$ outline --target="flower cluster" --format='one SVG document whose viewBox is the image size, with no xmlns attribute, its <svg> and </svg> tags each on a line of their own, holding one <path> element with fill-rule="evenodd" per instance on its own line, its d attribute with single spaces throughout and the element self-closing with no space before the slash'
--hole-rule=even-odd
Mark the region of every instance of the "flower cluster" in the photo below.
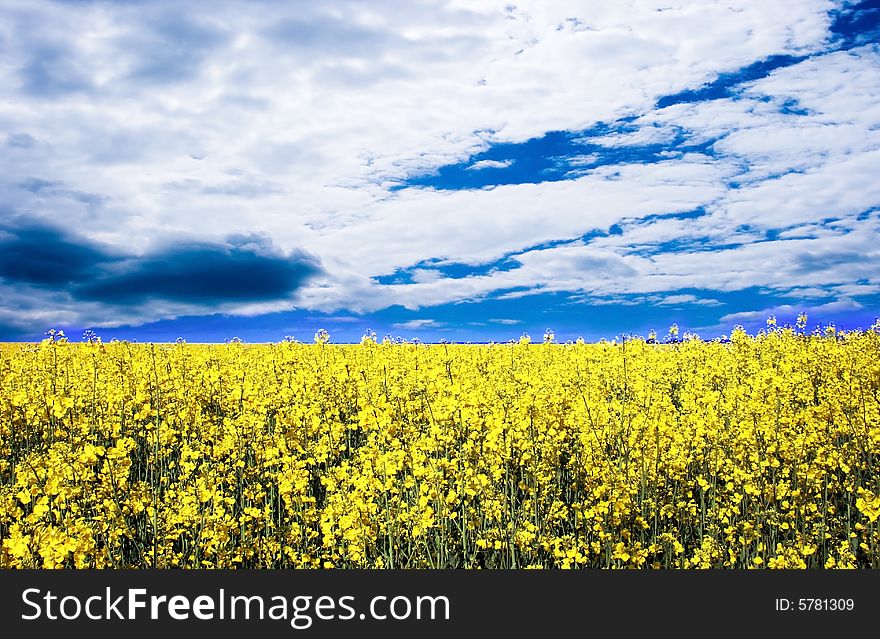
<svg viewBox="0 0 880 639">
<path fill-rule="evenodd" d="M 165 567 L 688 568 L 880 568 L 880 336 L 875 331 L 816 334 L 773 326 L 753 337 L 738 328 L 726 341 L 676 340 L 630 338 L 596 344 L 530 340 L 488 345 L 398 343 L 368 333 L 360 344 L 332 345 L 322 330 L 311 345 L 291 339 L 277 344 L 246 344 L 237 339 L 222 345 L 70 342 L 55 332 L 40 344 L 0 344 L 0 567 Z"/>
</svg>

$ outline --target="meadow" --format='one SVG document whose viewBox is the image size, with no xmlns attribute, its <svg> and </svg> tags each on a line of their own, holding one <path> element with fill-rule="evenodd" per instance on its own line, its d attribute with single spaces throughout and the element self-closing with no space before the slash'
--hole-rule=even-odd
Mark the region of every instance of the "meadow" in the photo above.
<svg viewBox="0 0 880 639">
<path fill-rule="evenodd" d="M 877 326 L 868 331 L 806 333 L 802 327 L 771 327 L 752 336 L 737 328 L 728 340 L 703 341 L 693 336 L 664 343 L 638 338 L 596 343 L 417 344 L 365 341 L 338 346 L 319 333 L 315 343 L 144 344 L 93 339 L 78 344 L 55 335 L 39 344 L 0 344 L 0 566 L 7 568 L 592 568 L 880 568 L 880 333 Z"/>
</svg>

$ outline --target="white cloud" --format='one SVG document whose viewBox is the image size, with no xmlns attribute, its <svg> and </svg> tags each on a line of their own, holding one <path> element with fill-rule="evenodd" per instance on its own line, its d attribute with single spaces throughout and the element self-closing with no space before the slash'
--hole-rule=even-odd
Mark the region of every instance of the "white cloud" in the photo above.
<svg viewBox="0 0 880 639">
<path fill-rule="evenodd" d="M 830 294 L 845 294 L 845 287 L 855 282 L 865 282 L 852 294 L 867 294 L 880 284 L 880 252 L 875 241 L 880 234 L 880 214 L 876 214 L 842 237 L 830 236 L 811 239 L 765 241 L 712 250 L 696 248 L 645 255 L 631 252 L 625 248 L 604 246 L 601 240 L 577 241 L 552 248 L 533 250 L 511 256 L 519 268 L 463 278 L 443 278 L 427 283 L 387 286 L 373 290 L 377 306 L 397 304 L 415 308 L 465 299 L 480 299 L 493 294 L 503 299 L 513 299 L 540 293 L 566 291 L 584 293 L 591 300 L 623 295 L 642 295 L 689 289 L 730 292 L 755 287 L 763 287 L 783 293 L 791 290 L 794 283 L 806 289 L 826 288 Z M 717 300 L 706 296 L 707 304 L 714 305 Z"/>
<path fill-rule="evenodd" d="M 862 309 L 862 305 L 851 299 L 844 299 L 816 306 L 781 305 L 761 310 L 739 312 L 725 315 L 720 318 L 720 323 L 732 323 L 752 321 L 762 321 L 772 316 L 785 314 L 789 315 L 803 312 L 810 313 L 850 311 Z"/>
<path fill-rule="evenodd" d="M 678 294 L 676 295 L 668 295 L 661 298 L 656 303 L 659 305 L 668 305 L 691 304 L 710 306 L 722 305 L 719 301 L 711 298 L 698 298 L 697 296 L 690 294 Z"/>
<path fill-rule="evenodd" d="M 443 326 L 444 324 L 431 319 L 416 319 L 404 322 L 391 324 L 395 328 L 416 330 L 426 328 L 438 328 Z"/>
<path fill-rule="evenodd" d="M 414 269 L 409 273 L 413 282 L 421 283 L 435 281 L 442 278 L 444 276 L 441 272 L 434 269 Z"/>
<path fill-rule="evenodd" d="M 638 146 L 658 144 L 671 142 L 675 138 L 676 134 L 675 130 L 671 127 L 657 126 L 642 126 L 633 131 L 590 138 L 586 140 L 593 144 L 610 147 L 629 146 Z"/>
<path fill-rule="evenodd" d="M 471 170 L 498 169 L 507 168 L 513 164 L 513 160 L 495 161 L 497 160 L 482 160 L 477 162 L 476 162 L 467 167 L 467 170 Z"/>
<path fill-rule="evenodd" d="M 813 287 L 796 287 L 786 291 L 781 291 L 780 294 L 784 297 L 792 297 L 807 300 L 828 298 L 830 294 L 829 290 L 825 288 Z M 850 293 L 854 295 L 859 293 Z"/>
<path fill-rule="evenodd" d="M 309 249 L 319 255 L 337 257 L 369 275 L 387 274 L 430 257 L 468 264 L 484 264 L 529 246 L 560 239 L 577 237 L 593 229 L 603 229 L 623 218 L 687 210 L 723 194 L 722 181 L 725 169 L 704 157 L 701 161 L 628 166 L 598 169 L 579 179 L 539 184 L 504 185 L 488 190 L 439 192 L 428 189 L 406 189 L 374 206 L 364 206 L 359 219 L 339 228 L 327 229 L 312 239 Z M 365 237 L 382 238 L 382 251 L 363 241 Z"/>
<path fill-rule="evenodd" d="M 829 10 L 839 5 L 825 0 L 681 4 L 642 0 L 615 3 L 571 0 L 481 1 L 295 3 L 287 6 L 230 0 L 209 5 L 12 2 L 0 9 L 2 87 L 0 181 L 5 210 L 45 224 L 60 220 L 89 237 L 139 253 L 177 237 L 214 240 L 242 231 L 267 233 L 283 251 L 303 247 L 320 258 L 326 273 L 289 300 L 225 306 L 224 312 L 257 314 L 291 307 L 368 310 L 399 303 L 411 308 L 496 294 L 520 295 L 532 290 L 573 291 L 592 295 L 645 294 L 693 288 L 728 291 L 750 286 L 825 291 L 863 281 L 852 295 L 868 294 L 877 285 L 876 220 L 853 222 L 859 213 L 880 205 L 880 99 L 880 55 L 874 47 L 817 56 L 828 43 Z M 599 159 L 595 153 L 567 159 L 578 179 L 456 192 L 388 188 L 469 157 L 495 143 L 519 142 L 555 130 L 576 130 L 634 115 L 633 130 L 592 140 L 609 148 L 668 142 L 681 131 L 694 143 L 716 140 L 712 156 L 672 153 L 664 162 L 583 168 Z M 0 282 L 5 304 L 12 321 L 141 321 L 205 310 L 196 306 L 155 304 L 124 310 L 74 301 L 53 293 L 31 295 Z M 814 56 L 750 84 L 734 98 L 653 110 L 656 100 L 775 54 Z M 378 286 L 371 279 L 433 259 L 485 265 L 509 255 L 519 268 L 466 278 L 449 278 L 430 268 L 415 269 L 411 284 Z M 31 177 L 59 183 L 58 189 L 35 193 L 18 186 Z M 620 223 L 624 233 L 579 243 L 577 237 Z M 709 214 L 698 219 L 644 218 L 701 208 Z M 483 161 L 470 169 L 505 168 L 510 161 Z M 572 242 L 552 249 L 528 250 L 559 239 Z M 804 115 L 781 113 L 788 100 Z M 838 228 L 822 223 L 830 216 L 844 219 Z M 760 241 L 767 230 L 779 231 L 774 241 Z"/>
<path fill-rule="evenodd" d="M 880 293 L 880 282 L 869 284 L 842 284 L 832 287 L 832 290 L 838 295 L 845 297 L 860 296 L 875 295 Z"/>
</svg>

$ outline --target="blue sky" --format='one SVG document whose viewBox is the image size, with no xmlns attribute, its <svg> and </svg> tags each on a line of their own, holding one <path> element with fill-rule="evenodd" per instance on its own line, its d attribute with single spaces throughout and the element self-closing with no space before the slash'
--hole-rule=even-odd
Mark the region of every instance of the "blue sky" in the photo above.
<svg viewBox="0 0 880 639">
<path fill-rule="evenodd" d="M 0 340 L 38 340 L 50 328 L 142 341 L 279 341 L 289 335 L 307 342 L 322 327 L 338 342 L 358 341 L 365 330 L 423 341 L 503 341 L 552 328 L 559 340 L 666 332 L 672 323 L 706 338 L 729 333 L 737 323 L 755 332 L 774 314 L 782 324 L 806 311 L 810 323 L 867 329 L 880 313 L 880 1 L 819 0 L 764 2 L 556 1 L 292 2 L 218 0 L 211 3 L 11 0 L 0 7 L 0 146 Z"/>
</svg>

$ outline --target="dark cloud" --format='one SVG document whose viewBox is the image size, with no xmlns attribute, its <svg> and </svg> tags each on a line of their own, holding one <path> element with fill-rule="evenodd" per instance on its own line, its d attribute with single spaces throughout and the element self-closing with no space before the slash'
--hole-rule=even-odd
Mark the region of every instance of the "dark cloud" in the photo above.
<svg viewBox="0 0 880 639">
<path fill-rule="evenodd" d="M 19 327 L 13 325 L 0 322 L 0 342 L 7 341 L 18 341 L 26 338 L 29 334 Z"/>
<path fill-rule="evenodd" d="M 228 34 L 214 27 L 194 21 L 181 13 L 176 11 L 163 14 L 152 20 L 145 23 L 139 36 L 133 40 L 127 40 L 125 48 L 136 54 L 137 62 L 129 76 L 134 80 L 160 84 L 171 83 L 192 79 L 198 75 L 209 53 L 229 40 Z"/>
<path fill-rule="evenodd" d="M 851 251 L 827 251 L 825 252 L 809 252 L 796 256 L 795 273 L 807 273 L 827 270 L 844 265 L 865 263 L 866 258 L 865 254 Z"/>
<path fill-rule="evenodd" d="M 236 180 L 221 183 L 205 187 L 200 190 L 201 193 L 209 195 L 227 195 L 251 199 L 273 195 L 284 191 L 279 185 L 264 181 L 252 180 Z"/>
<path fill-rule="evenodd" d="M 76 290 L 75 294 L 78 298 L 125 305 L 139 304 L 147 300 L 156 299 L 188 303 L 257 302 L 285 297 L 300 287 L 309 277 L 317 272 L 315 262 L 303 255 L 273 256 L 263 254 L 250 246 L 234 246 L 211 244 L 181 244 L 143 258 L 128 260 L 113 268 L 109 274 Z"/>
<path fill-rule="evenodd" d="M 88 91 L 93 88 L 90 82 L 72 62 L 74 56 L 72 50 L 56 45 L 34 46 L 27 62 L 19 71 L 22 83 L 21 88 L 23 92 L 33 97 L 48 98 L 62 97 L 74 92 Z"/>
<path fill-rule="evenodd" d="M 62 230 L 40 225 L 30 225 L 21 227 L 0 227 L 0 278 L 6 281 L 40 287 L 54 287 L 73 284 L 89 277 L 96 268 L 117 258 L 104 249 L 81 238 L 73 237 Z"/>
<path fill-rule="evenodd" d="M 297 18 L 283 20 L 266 30 L 265 34 L 269 39 L 284 44 L 287 48 L 346 57 L 363 57 L 372 58 L 379 57 L 395 37 L 388 33 L 362 26 L 350 21 L 326 16 L 319 18 L 301 19 Z"/>
<path fill-rule="evenodd" d="M 398 77 L 409 75 L 412 67 L 408 65 L 389 64 L 383 60 L 387 51 L 403 52 L 410 60 L 439 61 L 455 61 L 473 56 L 487 44 L 482 38 L 455 34 L 413 38 L 403 34 L 382 18 L 381 9 L 367 20 L 359 20 L 349 12 L 345 15 L 335 15 L 322 10 L 321 3 L 312 3 L 308 11 L 297 12 L 296 16 L 278 19 L 260 33 L 269 41 L 276 43 L 283 50 L 311 56 L 320 56 L 322 64 L 322 80 L 342 74 L 341 80 L 350 79 L 360 85 L 385 77 Z M 417 3 L 402 3 L 394 9 L 397 19 L 425 21 L 438 25 L 455 25 L 461 20 L 478 21 L 482 18 L 476 13 Z M 368 70 L 354 69 L 327 64 L 327 57 L 341 59 L 364 59 L 373 61 Z"/>
<path fill-rule="evenodd" d="M 624 262 L 617 256 L 606 257 L 602 256 L 578 255 L 570 259 L 570 263 L 575 269 L 586 272 L 596 272 L 601 273 L 607 277 L 612 275 L 623 276 L 634 276 L 638 274 L 638 271 L 628 264 Z"/>
<path fill-rule="evenodd" d="M 43 191 L 60 187 L 61 183 L 57 181 L 52 181 L 34 177 L 28 177 L 16 184 L 18 188 L 37 194 Z"/>
<path fill-rule="evenodd" d="M 206 304 L 265 301 L 286 297 L 300 287 L 307 279 L 318 271 L 315 261 L 303 254 L 271 255 L 266 253 L 264 242 L 213 244 L 202 243 L 173 245 L 145 257 L 127 260 L 113 267 L 105 274 L 87 285 L 78 287 L 74 293 L 78 298 L 122 305 L 134 305 L 150 300 L 164 300 L 187 303 Z"/>
<path fill-rule="evenodd" d="M 91 209 L 102 205 L 108 198 L 102 195 L 82 191 L 72 190 L 59 191 L 59 194 L 84 204 Z"/>
<path fill-rule="evenodd" d="M 36 139 L 25 133 L 15 133 L 7 136 L 7 141 L 6 139 L 7 146 L 15 148 L 32 148 L 36 143 Z"/>
<path fill-rule="evenodd" d="M 66 189 L 63 188 L 63 183 L 58 181 L 52 181 L 34 177 L 28 177 L 18 183 L 17 187 L 37 195 L 51 195 L 68 198 L 82 203 L 92 208 L 99 206 L 108 199 L 106 196 L 82 191 Z"/>
<path fill-rule="evenodd" d="M 0 228 L 0 277 L 8 283 L 67 291 L 75 300 L 130 306 L 150 301 L 165 301 L 195 304 L 216 304 L 266 301 L 288 297 L 320 270 L 317 260 L 301 252 L 279 253 L 267 237 L 251 235 L 231 235 L 225 243 L 190 242 L 173 244 L 142 256 L 127 256 L 50 227 L 31 226 L 18 228 Z"/>
</svg>

